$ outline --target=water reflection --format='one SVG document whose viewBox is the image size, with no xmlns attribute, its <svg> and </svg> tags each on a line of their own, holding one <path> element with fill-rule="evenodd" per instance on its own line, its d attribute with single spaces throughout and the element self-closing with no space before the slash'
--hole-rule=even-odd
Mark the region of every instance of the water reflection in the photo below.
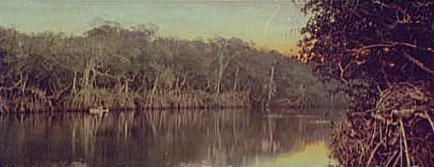
<svg viewBox="0 0 434 167">
<path fill-rule="evenodd" d="M 247 111 L 202 111 L 186 110 L 184 111 L 136 111 L 112 113 L 105 115 L 92 115 L 80 113 L 17 115 L 9 115 L 1 117 L 1 166 L 66 166 L 75 163 L 91 166 L 148 166 L 152 167 L 223 166 L 270 166 L 274 163 L 293 162 L 291 156 L 305 156 L 299 153 L 310 148 L 315 143 L 322 143 L 323 151 L 304 155 L 307 156 L 327 156 L 328 151 L 325 146 L 330 131 L 329 116 L 315 116 L 307 114 L 299 114 L 295 111 L 271 114 L 260 114 Z"/>
<path fill-rule="evenodd" d="M 300 167 L 317 167 L 332 166 L 336 166 L 338 162 L 328 157 L 329 151 L 327 145 L 325 141 L 321 141 L 317 142 L 311 143 L 304 145 L 302 149 L 298 152 L 294 153 L 284 154 L 276 158 L 261 159 L 257 159 L 254 164 L 255 167 L 285 167 L 289 166 Z"/>
</svg>

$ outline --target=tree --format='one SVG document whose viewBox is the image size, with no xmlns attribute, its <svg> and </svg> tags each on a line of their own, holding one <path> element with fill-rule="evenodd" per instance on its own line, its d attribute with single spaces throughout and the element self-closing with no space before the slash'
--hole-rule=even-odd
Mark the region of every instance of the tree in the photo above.
<svg viewBox="0 0 434 167">
<path fill-rule="evenodd" d="M 238 38 L 218 38 L 206 40 L 183 40 L 157 36 L 157 27 L 151 24 L 125 28 L 118 23 L 107 21 L 103 21 L 98 25 L 85 32 L 84 36 L 69 36 L 48 32 L 30 35 L 11 29 L 0 27 L 0 94 L 8 111 L 16 111 L 18 107 L 27 110 L 50 110 L 44 107 L 46 103 L 52 103 L 54 108 L 65 109 L 85 109 L 94 105 L 102 105 L 115 108 L 120 107 L 172 107 L 177 103 L 183 106 L 196 107 L 213 107 L 217 105 L 240 106 L 247 106 L 249 102 L 262 105 L 281 98 L 296 97 L 303 91 L 294 91 L 290 89 L 298 89 L 301 84 L 319 88 L 312 91 L 307 90 L 303 94 L 313 93 L 309 97 L 317 97 L 315 93 L 320 92 L 321 88 L 309 69 L 300 63 L 296 63 L 276 52 L 259 50 Z M 28 101 L 42 108 L 32 107 Z"/>
<path fill-rule="evenodd" d="M 433 166 L 433 143 L 418 139 L 423 138 L 432 140 L 434 129 L 432 120 L 433 114 L 432 89 L 432 56 L 433 52 L 432 19 L 432 13 L 433 1 L 419 0 L 410 1 L 394 0 L 371 0 L 367 1 L 357 0 L 350 1 L 312 0 L 307 3 L 303 10 L 312 14 L 310 19 L 302 31 L 306 36 L 301 43 L 303 49 L 301 53 L 302 59 L 310 63 L 320 73 L 324 80 L 337 79 L 348 86 L 345 91 L 352 98 L 353 106 L 346 113 L 345 121 L 336 125 L 331 144 L 333 148 L 332 155 L 344 166 L 391 166 L 396 166 L 399 162 L 408 166 Z"/>
<path fill-rule="evenodd" d="M 433 73 L 432 68 L 433 41 L 432 34 L 433 25 L 432 20 L 432 10 L 433 2 L 425 0 L 407 1 L 396 0 L 390 1 L 377 0 L 361 1 L 320 1 L 314 0 L 308 2 L 302 10 L 312 15 L 306 26 L 301 31 L 306 36 L 300 43 L 302 47 L 301 56 L 303 60 L 312 64 L 325 80 L 335 78 L 350 86 L 350 88 L 367 88 L 368 92 L 361 97 L 354 98 L 368 100 L 376 96 L 375 90 L 383 90 L 387 88 L 393 83 L 409 80 L 429 80 Z M 347 92 L 355 97 L 357 93 L 353 92 Z"/>
</svg>

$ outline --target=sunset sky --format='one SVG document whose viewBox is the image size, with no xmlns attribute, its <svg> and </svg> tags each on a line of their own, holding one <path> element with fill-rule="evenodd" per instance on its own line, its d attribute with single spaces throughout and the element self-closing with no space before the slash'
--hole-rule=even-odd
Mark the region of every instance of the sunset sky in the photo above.
<svg viewBox="0 0 434 167">
<path fill-rule="evenodd" d="M 299 33 L 300 29 L 307 21 L 307 17 L 299 11 L 303 4 L 297 0 L 272 1 L 262 0 L 167 0 L 160 1 L 156 0 L 50 0 L 0 0 L 0 25 L 4 26 L 13 27 L 25 32 L 40 32 L 49 31 L 80 35 L 85 31 L 91 28 L 95 18 L 119 22 L 125 27 L 129 27 L 133 25 L 152 23 L 158 26 L 160 35 L 184 39 L 223 37 L 237 37 L 247 41 L 252 41 L 261 47 L 266 47 L 277 50 L 283 53 L 290 53 L 297 50 L 296 43 L 302 37 Z"/>
</svg>

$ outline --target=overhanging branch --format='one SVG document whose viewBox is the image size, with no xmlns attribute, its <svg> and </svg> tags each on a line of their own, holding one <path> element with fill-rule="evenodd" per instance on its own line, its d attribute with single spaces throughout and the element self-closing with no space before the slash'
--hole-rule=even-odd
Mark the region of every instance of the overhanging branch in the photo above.
<svg viewBox="0 0 434 167">
<path fill-rule="evenodd" d="M 433 73 L 433 72 L 430 68 L 426 67 L 423 63 L 415 58 L 411 55 L 404 51 L 403 54 L 406 58 L 416 65 L 420 68 L 426 71 L 432 75 Z"/>
<path fill-rule="evenodd" d="M 346 51 L 355 52 L 359 52 L 363 50 L 379 47 L 390 47 L 403 46 L 412 48 L 427 51 L 433 53 L 434 53 L 432 49 L 433 48 L 427 47 L 429 48 L 422 47 L 415 44 L 404 42 L 386 42 L 382 43 L 376 44 L 361 46 L 363 47 L 358 48 L 350 49 Z"/>
</svg>

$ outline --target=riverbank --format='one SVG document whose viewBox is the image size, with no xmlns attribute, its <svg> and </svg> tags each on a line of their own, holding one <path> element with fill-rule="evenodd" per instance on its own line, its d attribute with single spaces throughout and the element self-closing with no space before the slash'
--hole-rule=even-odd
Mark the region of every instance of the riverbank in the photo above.
<svg viewBox="0 0 434 167">
<path fill-rule="evenodd" d="M 82 92 L 75 95 L 68 95 L 64 97 L 59 97 L 55 99 L 42 95 L 31 94 L 33 92 L 27 92 L 14 94 L 3 91 L 4 95 L 9 95 L 13 98 L 2 100 L 2 105 L 5 112 L 18 112 L 22 113 L 27 112 L 50 111 L 85 111 L 92 107 L 103 106 L 111 110 L 140 109 L 147 109 L 151 110 L 158 109 L 190 109 L 195 108 L 199 109 L 216 108 L 248 108 L 252 104 L 246 93 L 222 93 L 218 95 L 214 95 L 199 91 L 179 92 L 167 91 L 169 92 L 159 92 L 154 94 L 150 93 L 112 93 L 104 89 L 99 89 L 86 92 Z M 89 96 L 86 97 L 82 94 L 86 94 Z"/>
<path fill-rule="evenodd" d="M 265 101 L 252 101 L 247 94 L 225 93 L 218 95 L 210 95 L 202 92 L 197 94 L 191 93 L 187 95 L 177 96 L 172 94 L 160 95 L 150 98 L 150 95 L 148 96 L 141 97 L 137 95 L 130 95 L 126 98 L 127 95 L 113 96 L 101 98 L 91 98 L 95 100 L 84 103 L 83 99 L 79 100 L 76 98 L 62 98 L 56 99 L 56 103 L 52 100 L 47 100 L 43 102 L 37 100 L 36 98 L 26 97 L 22 99 L 18 98 L 14 98 L 10 100 L 3 100 L 1 113 L 5 114 L 9 113 L 14 114 L 25 114 L 51 112 L 89 112 L 89 109 L 101 107 L 108 109 L 110 112 L 115 111 L 138 110 L 199 110 L 222 109 L 249 109 L 261 112 L 267 112 L 271 110 L 277 110 L 278 111 L 290 109 L 306 109 L 329 108 L 337 108 L 342 109 L 348 106 L 344 104 L 335 104 L 318 106 L 316 105 L 306 105 L 298 100 L 292 101 L 288 99 L 283 99 L 272 101 L 268 103 Z M 324 112 L 327 116 L 331 112 Z M 29 101 L 29 99 L 33 99 L 33 101 Z"/>
</svg>

